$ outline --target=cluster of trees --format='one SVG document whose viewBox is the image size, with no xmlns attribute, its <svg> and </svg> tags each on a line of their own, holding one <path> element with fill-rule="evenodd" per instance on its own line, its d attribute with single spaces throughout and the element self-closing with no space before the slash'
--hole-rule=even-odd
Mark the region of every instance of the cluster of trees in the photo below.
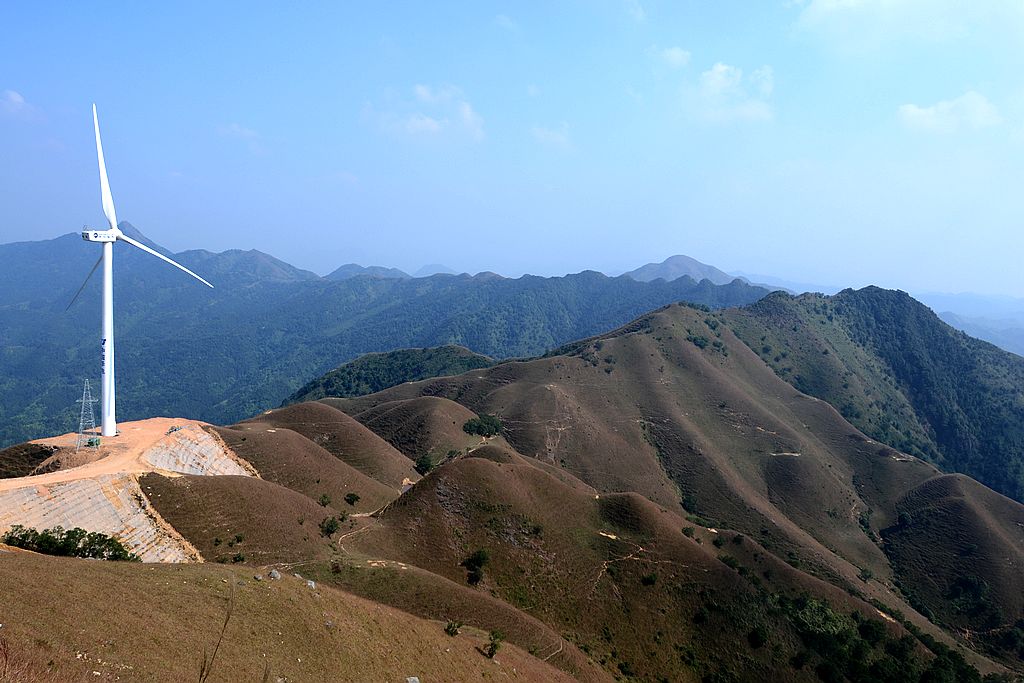
<svg viewBox="0 0 1024 683">
<path fill-rule="evenodd" d="M 489 357 L 474 353 L 460 346 L 448 345 L 434 348 L 420 349 L 405 349 L 382 353 L 367 354 L 345 364 L 311 381 L 290 396 L 284 403 L 289 404 L 329 397 L 351 397 L 369 394 L 406 382 L 459 374 L 475 369 L 491 367 L 496 363 Z"/>
<path fill-rule="evenodd" d="M 98 532 L 88 532 L 80 528 L 66 530 L 59 526 L 39 531 L 19 525 L 14 525 L 1 537 L 0 541 L 10 546 L 49 555 L 119 561 L 139 561 L 138 557 L 126 549 L 117 538 Z"/>
<path fill-rule="evenodd" d="M 463 430 L 468 434 L 489 437 L 498 436 L 502 431 L 502 425 L 500 419 L 492 415 L 485 414 L 467 421 L 463 426 Z"/>
</svg>

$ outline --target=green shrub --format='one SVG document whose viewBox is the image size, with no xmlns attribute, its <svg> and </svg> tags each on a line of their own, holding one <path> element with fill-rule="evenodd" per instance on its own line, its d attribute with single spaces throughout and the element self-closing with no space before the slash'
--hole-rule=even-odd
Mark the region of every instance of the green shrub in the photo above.
<svg viewBox="0 0 1024 683">
<path fill-rule="evenodd" d="M 751 630 L 747 635 L 748 642 L 752 648 L 757 649 L 761 647 L 767 643 L 768 633 L 764 627 L 758 626 Z"/>
<path fill-rule="evenodd" d="M 487 437 L 496 436 L 502 432 L 502 425 L 500 421 L 496 416 L 485 414 L 475 418 L 469 419 L 463 426 L 463 430 L 467 433 Z"/>
<path fill-rule="evenodd" d="M 478 549 L 463 561 L 460 565 L 466 568 L 468 573 L 467 578 L 468 583 L 472 585 L 478 584 L 483 578 L 483 568 L 489 561 L 489 552 L 485 549 Z"/>
<path fill-rule="evenodd" d="M 488 643 L 484 651 L 488 658 L 493 658 L 499 650 L 504 639 L 504 636 L 502 632 L 496 630 L 490 632 Z"/>
<path fill-rule="evenodd" d="M 336 517 L 332 516 L 326 518 L 320 522 L 319 526 L 322 536 L 329 538 L 339 529 L 340 525 L 339 521 Z"/>
<path fill-rule="evenodd" d="M 444 629 L 446 634 L 453 637 L 459 635 L 463 622 L 454 620 L 448 620 L 446 624 Z"/>
<path fill-rule="evenodd" d="M 417 472 L 422 475 L 425 475 L 432 470 L 434 465 L 432 459 L 429 454 L 422 454 L 416 459 L 414 467 Z"/>
<path fill-rule="evenodd" d="M 653 573 L 646 574 L 641 577 L 641 584 L 645 586 L 653 586 L 657 582 L 658 574 L 651 572 Z"/>
<path fill-rule="evenodd" d="M 360 500 L 360 496 L 354 492 L 350 492 L 345 495 L 345 501 L 348 505 L 353 506 Z"/>
<path fill-rule="evenodd" d="M 80 528 L 65 530 L 60 526 L 40 531 L 15 524 L 1 537 L 0 541 L 8 545 L 44 554 L 62 556 L 119 561 L 139 561 L 138 556 L 128 551 L 117 538 L 98 532 L 88 532 Z"/>
<path fill-rule="evenodd" d="M 698 514 L 698 507 L 696 497 L 691 494 L 686 494 L 681 501 L 681 505 L 686 512 L 693 514 Z"/>
<path fill-rule="evenodd" d="M 331 497 L 326 493 L 324 493 L 319 496 L 318 503 L 323 507 L 328 507 L 331 503 Z"/>
</svg>

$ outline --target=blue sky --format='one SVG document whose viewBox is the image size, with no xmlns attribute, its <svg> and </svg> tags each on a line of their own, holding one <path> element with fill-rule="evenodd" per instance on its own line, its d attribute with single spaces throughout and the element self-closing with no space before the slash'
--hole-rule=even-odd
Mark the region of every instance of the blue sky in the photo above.
<svg viewBox="0 0 1024 683">
<path fill-rule="evenodd" d="M 47 238 L 102 222 L 89 105 L 99 106 L 110 180 L 119 215 L 168 248 L 256 248 L 322 274 L 347 261 L 413 269 L 432 261 L 472 272 L 560 274 L 590 268 L 616 272 L 681 252 L 722 268 L 844 286 L 876 284 L 916 291 L 970 291 L 1023 296 L 1021 218 L 1024 214 L 1024 83 L 1021 79 L 1024 4 L 1005 0 L 971 3 L 948 0 L 817 0 L 746 3 L 637 0 L 566 0 L 538 3 L 200 3 L 158 7 L 151 3 L 7 3 L 0 7 L 0 150 L 0 242 Z"/>
</svg>

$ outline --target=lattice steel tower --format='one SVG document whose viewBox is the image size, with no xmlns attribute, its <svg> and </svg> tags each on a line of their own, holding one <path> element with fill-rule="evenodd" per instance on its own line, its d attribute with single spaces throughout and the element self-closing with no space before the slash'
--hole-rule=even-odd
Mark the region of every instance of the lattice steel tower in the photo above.
<svg viewBox="0 0 1024 683">
<path fill-rule="evenodd" d="M 90 446 L 95 444 L 91 441 L 96 438 L 95 431 L 96 427 L 93 406 L 93 404 L 98 401 L 92 397 L 89 379 L 84 379 L 83 397 L 76 402 L 82 403 L 80 414 L 80 423 L 76 445 L 76 454 L 83 445 Z"/>
</svg>

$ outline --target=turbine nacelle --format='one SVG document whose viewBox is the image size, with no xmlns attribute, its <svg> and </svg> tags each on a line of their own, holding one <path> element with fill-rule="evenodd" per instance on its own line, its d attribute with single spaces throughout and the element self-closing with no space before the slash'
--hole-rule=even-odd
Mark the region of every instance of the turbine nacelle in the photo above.
<svg viewBox="0 0 1024 683">
<path fill-rule="evenodd" d="M 85 241 L 102 243 L 109 242 L 111 243 L 122 237 L 121 231 L 117 228 L 105 230 L 94 230 L 87 227 L 82 232 L 82 237 Z"/>
</svg>

